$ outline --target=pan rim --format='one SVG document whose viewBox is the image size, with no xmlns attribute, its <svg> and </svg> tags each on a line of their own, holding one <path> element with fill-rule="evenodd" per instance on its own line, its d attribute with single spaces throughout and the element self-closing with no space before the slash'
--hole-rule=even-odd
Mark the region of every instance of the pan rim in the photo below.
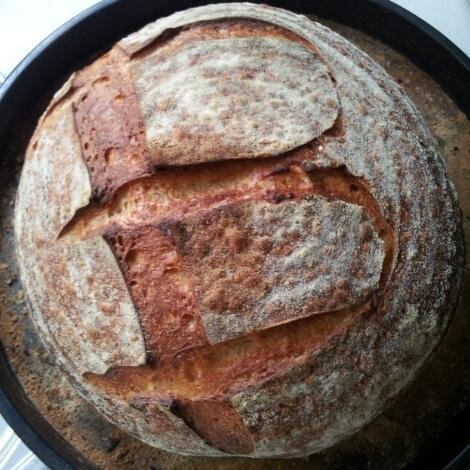
<svg viewBox="0 0 470 470">
<path fill-rule="evenodd" d="M 360 30 L 396 48 L 438 82 L 470 120 L 470 94 L 464 87 L 470 83 L 470 58 L 452 42 L 434 28 L 405 9 L 387 0 L 357 0 L 352 7 L 349 0 L 333 2 L 318 2 L 311 6 L 307 1 L 297 0 L 291 1 L 275 0 L 268 2 L 274 6 L 283 6 L 295 11 L 317 14 L 322 18 L 332 20 Z M 105 17 L 112 18 L 119 12 L 131 7 L 131 0 L 102 0 L 69 20 L 40 42 L 11 72 L 0 87 L 0 144 L 8 138 L 7 131 L 18 116 L 28 108 L 28 97 L 19 97 L 19 93 L 28 81 L 34 80 L 34 74 L 46 66 L 52 53 L 63 52 L 75 41 L 80 40 L 86 28 Z M 94 466 L 80 460 L 78 452 L 60 436 L 27 398 L 11 367 L 0 342 L 0 412 L 13 430 L 34 453 L 51 469 L 85 468 Z M 193 6 L 211 3 L 202 1 L 179 0 L 175 2 L 153 2 L 147 1 L 148 10 L 159 12 L 141 23 L 140 27 L 160 16 L 159 8 L 166 14 Z M 96 43 L 90 40 L 84 51 L 74 50 L 75 63 L 115 39 L 124 36 L 127 32 L 116 27 L 106 41 L 99 37 Z M 455 452 L 449 469 L 469 458 L 470 450 L 470 446 Z M 428 40 L 429 48 L 435 57 L 429 57 L 417 50 L 424 39 Z M 399 31 L 381 30 L 382 21 L 400 25 Z M 451 70 L 440 70 L 438 62 L 440 57 L 446 57 Z M 408 39 L 400 38 L 400 31 L 409 33 Z M 39 83 L 36 87 L 46 89 L 48 85 Z M 366 12 L 374 21 L 363 19 Z M 56 434 L 55 438 L 46 437 L 46 433 Z M 138 29 L 128 24 L 123 29 Z M 21 107 L 13 106 L 20 101 Z M 30 408 L 26 412 L 22 405 Z"/>
</svg>

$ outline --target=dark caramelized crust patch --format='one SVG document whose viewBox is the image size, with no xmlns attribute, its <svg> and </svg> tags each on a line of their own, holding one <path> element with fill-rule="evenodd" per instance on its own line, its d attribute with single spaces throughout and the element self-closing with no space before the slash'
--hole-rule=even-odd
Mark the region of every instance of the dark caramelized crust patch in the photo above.
<svg viewBox="0 0 470 470">
<path fill-rule="evenodd" d="M 237 411 L 233 407 L 230 402 L 224 401 L 196 401 L 180 400 L 175 402 L 172 410 L 175 414 L 183 419 L 186 423 L 191 428 L 204 439 L 213 447 L 227 453 L 240 454 L 251 454 L 255 449 L 253 439 Z"/>
<path fill-rule="evenodd" d="M 206 337 L 192 291 L 191 281 L 186 274 L 177 250 L 165 239 L 157 229 L 150 227 L 144 227 L 136 230 L 122 230 L 113 236 L 106 237 L 115 253 L 138 311 L 149 357 L 158 361 L 172 357 L 180 351 L 207 343 Z"/>
<path fill-rule="evenodd" d="M 76 129 L 81 143 L 82 154 L 88 168 L 91 177 L 93 196 L 100 201 L 109 200 L 117 189 L 125 183 L 134 179 L 151 174 L 150 162 L 145 139 L 145 133 L 132 84 L 125 63 L 129 60 L 117 47 L 88 67 L 77 73 L 73 81 L 73 88 L 80 88 L 74 97 L 73 103 Z"/>
</svg>

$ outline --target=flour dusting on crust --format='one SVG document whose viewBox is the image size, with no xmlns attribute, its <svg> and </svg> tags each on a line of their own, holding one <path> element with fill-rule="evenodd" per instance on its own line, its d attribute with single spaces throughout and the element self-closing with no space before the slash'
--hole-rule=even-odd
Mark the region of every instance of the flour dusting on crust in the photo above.
<svg viewBox="0 0 470 470">
<path fill-rule="evenodd" d="M 17 200 L 15 225 L 19 262 L 33 317 L 41 332 L 41 337 L 55 350 L 59 361 L 80 373 L 92 370 L 104 372 L 115 363 L 136 365 L 144 361 L 143 342 L 135 311 L 113 255 L 105 242 L 100 238 L 73 245 L 58 243 L 57 238 L 64 225 L 73 217 L 75 211 L 89 202 L 91 191 L 87 169 L 81 158 L 79 143 L 74 129 L 72 109 L 69 104 L 56 109 L 45 119 L 33 138 L 21 180 Z M 68 343 L 66 348 L 62 348 L 64 340 Z"/>
<path fill-rule="evenodd" d="M 284 10 L 246 3 L 229 3 L 195 8 L 160 19 L 122 40 L 113 49 L 127 89 L 136 93 L 142 115 L 133 114 L 140 138 L 125 148 L 149 149 L 153 165 L 187 165 L 188 173 L 206 164 L 204 183 L 209 185 L 217 160 L 251 158 L 250 165 L 263 165 L 262 156 L 289 162 L 293 154 L 301 155 L 302 181 L 314 170 L 342 169 L 354 179 L 341 179 L 351 193 L 367 192 L 380 214 L 359 197 L 336 201 L 322 178 L 310 187 L 323 188 L 322 197 L 291 192 L 288 185 L 270 187 L 254 202 L 231 205 L 223 189 L 234 185 L 224 180 L 209 202 L 201 198 L 200 184 L 168 184 L 173 191 L 161 200 L 178 202 L 181 213 L 147 224 L 160 231 L 184 259 L 186 270 L 178 279 L 195 297 L 212 344 L 181 352 L 172 364 L 145 357 L 144 334 L 125 279 L 102 235 L 67 241 L 59 237 L 64 227 L 84 208 L 96 210 L 89 170 L 80 154 L 86 143 L 75 129 L 71 103 L 80 98 L 69 79 L 41 119 L 29 147 L 18 193 L 15 226 L 20 267 L 34 322 L 57 361 L 79 391 L 109 419 L 146 443 L 171 451 L 193 455 L 228 455 L 208 441 L 207 421 L 193 422 L 170 391 L 189 390 L 211 376 L 216 378 L 192 398 L 223 427 L 227 423 L 217 410 L 226 409 L 239 418 L 236 428 L 253 439 L 252 457 L 299 457 L 332 445 L 368 423 L 412 380 L 443 337 L 456 304 L 463 271 L 461 223 L 455 193 L 435 143 L 418 111 L 391 78 L 364 53 L 324 26 Z M 203 23 L 231 19 L 228 32 L 246 19 L 284 29 L 296 36 L 251 32 L 243 37 L 200 38 L 171 49 L 171 35 Z M 140 394 L 130 399 L 87 382 L 83 374 L 93 372 L 109 383 L 121 376 L 119 386 L 126 391 L 126 376 L 144 382 L 133 384 Z M 305 318 L 296 301 L 309 295 L 316 297 L 316 307 Z M 120 109 L 128 109 L 125 100 L 132 95 L 112 94 L 105 80 L 100 81 Z M 109 208 L 110 221 L 119 221 L 120 206 L 99 205 L 100 216 Z M 257 246 L 235 268 L 229 264 L 251 243 Z M 90 128 L 109 125 L 113 132 L 127 132 L 102 116 Z M 210 290 L 203 283 L 213 280 L 215 287 L 225 274 L 231 285 Z M 168 372 L 163 392 L 156 381 L 159 371 Z M 165 169 L 148 168 L 159 173 L 154 182 L 165 181 Z M 214 252 L 231 252 L 224 264 Z M 282 281 L 272 291 L 266 280 Z M 137 197 L 122 213 L 140 205 Z M 198 243 L 207 247 L 206 256 L 195 248 Z M 301 171 L 288 165 L 275 171 Z M 154 269 L 173 269 L 170 262 Z M 277 350 L 273 352 L 270 337 L 275 337 Z M 126 155 L 134 163 L 140 154 Z M 201 85 L 196 91 L 185 81 Z M 132 250 L 123 254 L 135 260 Z M 273 316 L 280 326 L 270 326 Z M 315 274 L 315 265 L 325 268 Z"/>
<path fill-rule="evenodd" d="M 196 41 L 168 53 L 164 47 L 131 62 L 131 69 L 145 124 L 148 144 L 155 164 L 172 165 L 200 162 L 277 155 L 309 142 L 334 125 L 339 108 L 336 92 L 326 67 L 310 50 L 299 44 L 285 39 L 261 37 L 257 38 L 236 38 Z"/>
</svg>

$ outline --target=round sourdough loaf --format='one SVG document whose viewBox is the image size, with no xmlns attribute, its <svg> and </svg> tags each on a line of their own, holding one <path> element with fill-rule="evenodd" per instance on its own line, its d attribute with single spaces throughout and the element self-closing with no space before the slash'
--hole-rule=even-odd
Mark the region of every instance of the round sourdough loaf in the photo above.
<svg viewBox="0 0 470 470">
<path fill-rule="evenodd" d="M 16 231 L 18 258 L 32 317 L 47 348 L 76 388 L 111 421 L 150 445 L 188 455 L 302 456 L 330 446 L 372 420 L 415 375 L 444 335 L 456 303 L 462 276 L 462 237 L 456 195 L 436 146 L 416 108 L 386 73 L 365 54 L 326 27 L 288 11 L 246 3 L 198 7 L 156 21 L 117 43 L 108 53 L 70 77 L 41 117 L 27 152 L 16 203 Z"/>
</svg>

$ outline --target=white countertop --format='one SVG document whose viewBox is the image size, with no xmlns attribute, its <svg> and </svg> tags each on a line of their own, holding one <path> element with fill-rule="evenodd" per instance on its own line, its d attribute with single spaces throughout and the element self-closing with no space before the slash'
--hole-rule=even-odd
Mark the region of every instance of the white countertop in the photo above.
<svg viewBox="0 0 470 470">
<path fill-rule="evenodd" d="M 81 11 L 98 2 L 97 0 L 0 0 L 0 74 L 6 76 L 25 55 L 39 42 L 51 32 L 73 16 Z M 395 0 L 395 2 L 425 20 L 445 35 L 466 53 L 470 57 L 470 0 Z"/>
<path fill-rule="evenodd" d="M 81 11 L 98 2 L 98 0 L 0 0 L 0 80 L 11 72 L 18 62 L 38 43 L 66 21 Z M 420 17 L 440 31 L 470 57 L 470 0 L 393 0 L 398 4 Z M 0 416 L 0 470 L 39 470 L 47 468 L 38 459 L 34 457 L 9 428 Z"/>
</svg>

